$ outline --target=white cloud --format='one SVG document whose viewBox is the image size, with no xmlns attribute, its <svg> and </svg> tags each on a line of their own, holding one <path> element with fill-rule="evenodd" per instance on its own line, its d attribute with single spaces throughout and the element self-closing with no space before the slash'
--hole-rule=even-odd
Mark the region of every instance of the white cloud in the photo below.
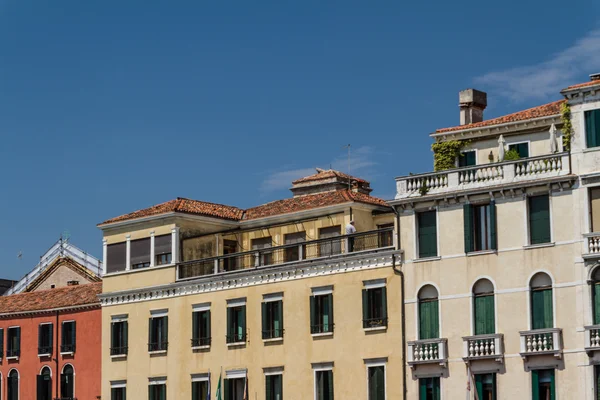
<svg viewBox="0 0 600 400">
<path fill-rule="evenodd" d="M 555 54 L 548 60 L 536 64 L 517 67 L 502 71 L 496 71 L 488 73 L 475 79 L 476 83 L 490 86 L 493 91 L 516 102 L 534 99 L 538 100 L 557 97 L 558 92 L 565 87 L 575 83 L 581 75 L 600 72 L 600 28 L 590 32 L 566 49 Z"/>
</svg>

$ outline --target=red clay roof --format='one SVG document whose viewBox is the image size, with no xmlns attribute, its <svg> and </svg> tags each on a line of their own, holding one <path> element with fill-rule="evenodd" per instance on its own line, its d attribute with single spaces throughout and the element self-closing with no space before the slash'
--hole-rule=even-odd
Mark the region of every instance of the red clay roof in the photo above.
<svg viewBox="0 0 600 400">
<path fill-rule="evenodd" d="M 560 114 L 560 107 L 566 100 L 562 99 L 557 101 L 532 108 L 496 118 L 476 123 L 439 129 L 434 133 L 444 133 L 449 132 L 496 125 L 513 122 Z"/>
<path fill-rule="evenodd" d="M 87 305 L 95 305 L 99 304 L 98 295 L 102 293 L 102 282 L 73 286 L 68 286 L 60 288 L 41 291 L 30 292 L 6 296 L 0 296 L 0 314 L 31 312 L 49 310 L 60 308 L 64 308 Z"/>
<path fill-rule="evenodd" d="M 338 190 L 336 191 L 326 192 L 302 196 L 275 201 L 255 207 L 246 210 L 245 219 L 249 220 L 296 212 L 322 207 L 352 202 L 358 202 L 380 206 L 389 207 L 384 200 L 362 193 L 345 190 Z"/>
<path fill-rule="evenodd" d="M 591 86 L 600 85 L 600 80 L 595 80 L 593 81 L 589 81 L 582 83 L 569 86 L 567 88 L 563 89 L 563 91 L 581 88 L 583 87 L 587 87 Z"/>
<path fill-rule="evenodd" d="M 176 212 L 193 214 L 232 220 L 240 220 L 243 214 L 243 210 L 236 207 L 183 198 L 177 198 L 177 199 L 169 201 L 147 208 L 113 218 L 105 221 L 98 225 L 101 225 L 128 220 L 162 214 L 170 212 Z"/>
<path fill-rule="evenodd" d="M 342 172 L 330 169 L 331 170 L 317 170 L 317 173 L 309 176 L 298 179 L 292 182 L 292 184 L 306 183 L 307 182 L 320 180 L 332 178 L 336 177 L 341 178 L 344 180 L 349 180 L 347 179 L 353 180 L 357 182 L 364 183 L 368 183 L 368 181 L 346 174 Z"/>
</svg>

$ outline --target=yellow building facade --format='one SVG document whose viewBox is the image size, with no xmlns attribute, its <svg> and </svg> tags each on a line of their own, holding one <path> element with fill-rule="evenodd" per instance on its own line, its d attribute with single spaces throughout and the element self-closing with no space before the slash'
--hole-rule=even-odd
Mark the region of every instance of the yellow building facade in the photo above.
<svg viewBox="0 0 600 400">
<path fill-rule="evenodd" d="M 293 197 L 245 210 L 232 207 L 184 199 L 175 200 L 112 219 L 100 224 L 104 237 L 104 286 L 101 298 L 103 320 L 102 397 L 116 399 L 126 394 L 128 399 L 205 399 L 209 388 L 214 399 L 220 375 L 223 399 L 311 399 L 322 400 L 360 398 L 378 400 L 402 398 L 404 391 L 404 347 L 402 343 L 402 295 L 399 251 L 397 247 L 396 215 L 385 202 L 370 195 L 369 182 L 330 170 L 319 170 L 316 174 L 293 182 Z"/>
</svg>

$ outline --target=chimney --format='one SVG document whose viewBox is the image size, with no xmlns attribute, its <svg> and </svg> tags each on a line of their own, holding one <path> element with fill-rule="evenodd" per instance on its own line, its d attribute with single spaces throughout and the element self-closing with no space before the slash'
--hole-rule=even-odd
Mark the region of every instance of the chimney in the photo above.
<svg viewBox="0 0 600 400">
<path fill-rule="evenodd" d="M 600 73 L 594 73 L 596 74 L 591 74 L 590 76 L 590 80 L 593 81 L 600 81 Z"/>
<path fill-rule="evenodd" d="M 487 93 L 474 89 L 467 89 L 459 92 L 460 121 L 460 125 L 465 125 L 473 123 L 482 122 L 483 120 L 483 112 L 487 105 Z"/>
</svg>

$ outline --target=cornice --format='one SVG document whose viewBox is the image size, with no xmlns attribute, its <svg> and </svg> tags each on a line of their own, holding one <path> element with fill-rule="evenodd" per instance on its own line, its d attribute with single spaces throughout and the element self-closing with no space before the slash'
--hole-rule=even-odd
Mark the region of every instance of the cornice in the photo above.
<svg viewBox="0 0 600 400">
<path fill-rule="evenodd" d="M 0 319 L 7 319 L 26 316 L 32 315 L 36 315 L 51 314 L 57 312 L 63 312 L 82 311 L 100 308 L 100 303 L 93 303 L 89 304 L 75 306 L 71 306 L 41 310 L 22 311 L 18 311 L 5 313 L 0 314 Z"/>
</svg>

